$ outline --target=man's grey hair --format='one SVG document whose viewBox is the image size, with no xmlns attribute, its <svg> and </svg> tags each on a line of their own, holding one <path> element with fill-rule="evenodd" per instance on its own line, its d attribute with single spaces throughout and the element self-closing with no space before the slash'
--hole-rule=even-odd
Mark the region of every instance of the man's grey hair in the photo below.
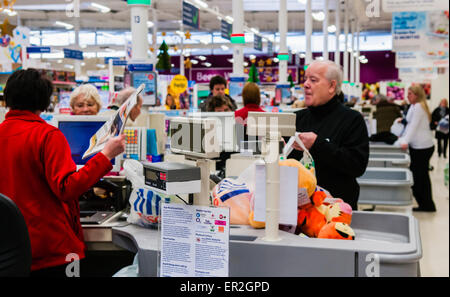
<svg viewBox="0 0 450 297">
<path fill-rule="evenodd" d="M 120 107 L 136 90 L 135 88 L 131 87 L 127 87 L 119 92 L 115 100 L 115 104 L 119 106 Z M 142 101 L 142 96 L 140 95 L 138 95 L 138 99 L 141 99 Z"/>
<path fill-rule="evenodd" d="M 321 61 L 315 60 L 309 65 L 318 64 L 325 65 L 327 66 L 327 70 L 325 75 L 327 80 L 331 82 L 332 80 L 336 81 L 336 85 L 335 94 L 338 95 L 341 93 L 342 89 L 343 78 L 343 74 L 341 66 L 337 65 L 335 62 L 328 60 Z"/>
</svg>

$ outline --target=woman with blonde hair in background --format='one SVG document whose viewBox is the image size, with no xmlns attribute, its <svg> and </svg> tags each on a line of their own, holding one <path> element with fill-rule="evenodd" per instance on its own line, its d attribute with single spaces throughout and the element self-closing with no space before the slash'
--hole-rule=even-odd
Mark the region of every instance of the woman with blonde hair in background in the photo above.
<svg viewBox="0 0 450 297">
<path fill-rule="evenodd" d="M 100 96 L 96 87 L 92 85 L 88 84 L 83 84 L 75 89 L 71 94 L 70 99 L 71 114 L 76 115 L 97 115 L 100 110 L 102 106 Z"/>
<path fill-rule="evenodd" d="M 406 116 L 407 125 L 402 135 L 398 140 L 403 150 L 409 149 L 411 159 L 410 168 L 413 174 L 414 184 L 412 188 L 413 194 L 417 202 L 419 207 L 412 210 L 419 211 L 435 212 L 436 208 L 432 198 L 432 191 L 431 182 L 429 174 L 429 163 L 434 151 L 434 145 L 432 133 L 430 128 L 431 114 L 426 101 L 426 96 L 423 88 L 419 85 L 412 85 L 408 90 L 407 98 L 411 105 Z"/>
</svg>

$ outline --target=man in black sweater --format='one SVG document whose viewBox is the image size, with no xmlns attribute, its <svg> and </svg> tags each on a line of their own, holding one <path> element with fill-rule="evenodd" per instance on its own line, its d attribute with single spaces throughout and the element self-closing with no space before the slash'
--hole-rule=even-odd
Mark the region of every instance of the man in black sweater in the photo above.
<svg viewBox="0 0 450 297">
<path fill-rule="evenodd" d="M 310 152 L 315 162 L 318 185 L 328 190 L 333 197 L 340 198 L 352 206 L 356 211 L 360 189 L 356 179 L 364 173 L 368 164 L 369 152 L 369 141 L 367 127 L 361 114 L 346 107 L 339 102 L 337 94 L 341 93 L 342 73 L 339 66 L 329 61 L 315 61 L 306 69 L 304 86 L 305 92 L 305 105 L 309 108 L 296 112 L 296 129 L 300 134 L 300 138 Z M 300 160 L 303 154 L 299 145 L 294 145 L 295 149 L 289 157 Z"/>
</svg>

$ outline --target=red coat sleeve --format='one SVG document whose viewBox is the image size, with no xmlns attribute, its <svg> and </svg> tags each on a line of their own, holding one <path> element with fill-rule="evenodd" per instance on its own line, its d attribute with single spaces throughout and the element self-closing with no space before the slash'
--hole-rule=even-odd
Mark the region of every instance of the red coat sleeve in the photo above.
<svg viewBox="0 0 450 297">
<path fill-rule="evenodd" d="M 85 166 L 78 171 L 76 169 L 76 165 L 72 159 L 69 145 L 63 134 L 58 130 L 53 130 L 47 134 L 44 141 L 43 150 L 41 154 L 45 168 L 45 173 L 47 181 L 55 195 L 63 201 L 68 202 L 72 200 L 76 200 L 99 180 L 112 169 L 112 163 L 100 152 L 87 162 Z"/>
</svg>

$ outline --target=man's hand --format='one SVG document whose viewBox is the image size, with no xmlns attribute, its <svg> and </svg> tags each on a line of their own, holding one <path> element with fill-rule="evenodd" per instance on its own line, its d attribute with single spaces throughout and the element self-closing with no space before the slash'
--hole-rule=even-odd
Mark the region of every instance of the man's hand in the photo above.
<svg viewBox="0 0 450 297">
<path fill-rule="evenodd" d="M 117 156 L 125 151 L 125 134 L 121 134 L 121 135 L 109 139 L 105 146 L 101 152 L 110 160 L 111 160 Z"/>
<path fill-rule="evenodd" d="M 314 144 L 317 138 L 317 136 L 315 133 L 311 132 L 308 132 L 304 133 L 300 133 L 299 136 L 300 140 L 302 141 L 305 146 L 306 149 L 310 150 L 311 148 Z M 295 141 L 292 147 L 297 150 L 302 151 L 304 150 Z"/>
<path fill-rule="evenodd" d="M 307 132 L 305 133 L 300 133 L 299 136 L 300 139 L 304 144 L 307 150 L 310 150 L 311 148 L 314 144 L 317 138 L 317 134 L 316 134 L 312 132 Z"/>
</svg>

